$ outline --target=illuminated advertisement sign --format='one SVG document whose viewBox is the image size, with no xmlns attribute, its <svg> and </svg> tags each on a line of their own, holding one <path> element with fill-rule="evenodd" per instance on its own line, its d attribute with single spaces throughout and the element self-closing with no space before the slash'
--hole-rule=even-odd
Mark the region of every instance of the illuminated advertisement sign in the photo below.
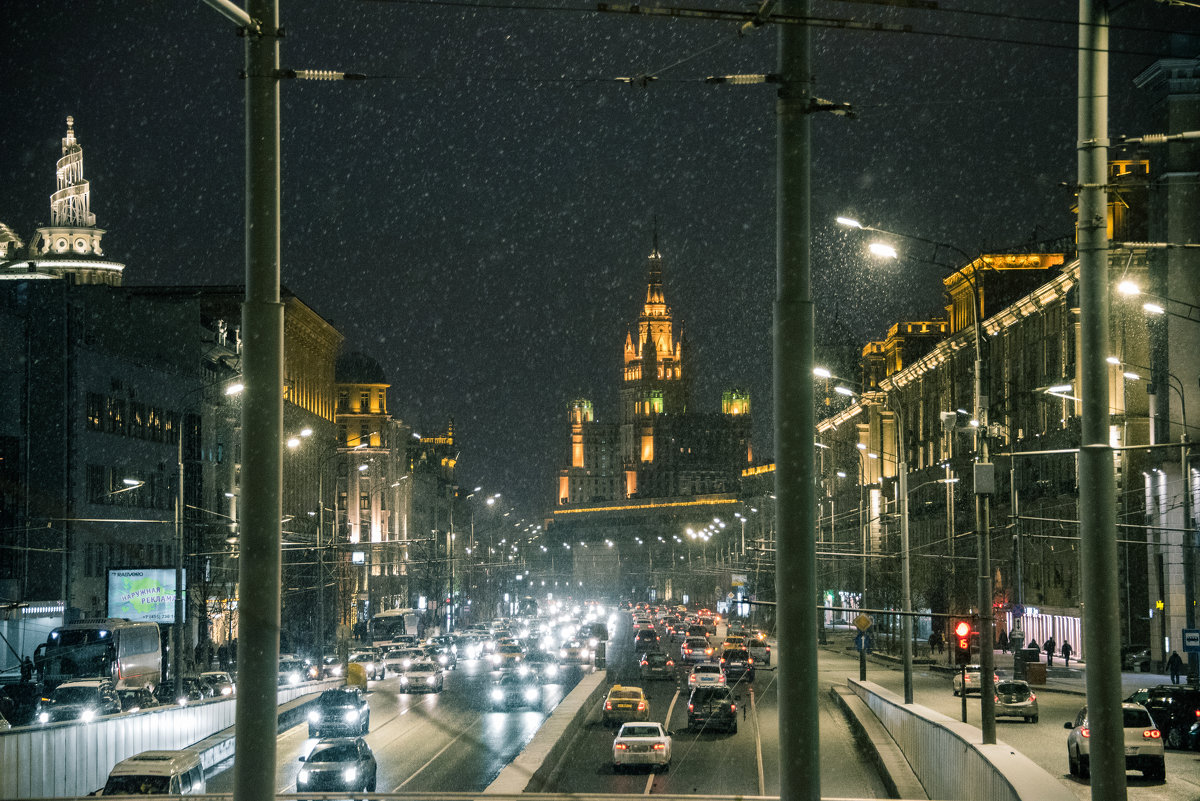
<svg viewBox="0 0 1200 801">
<path fill-rule="evenodd" d="M 175 568 L 127 568 L 108 570 L 107 595 L 109 617 L 125 618 L 135 621 L 149 621 L 164 624 L 175 624 Z M 183 583 L 186 587 L 186 572 Z"/>
</svg>

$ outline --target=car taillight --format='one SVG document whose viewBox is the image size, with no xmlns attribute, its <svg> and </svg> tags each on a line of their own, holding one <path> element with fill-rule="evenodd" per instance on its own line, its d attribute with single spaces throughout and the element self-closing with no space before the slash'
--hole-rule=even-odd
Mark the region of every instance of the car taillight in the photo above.
<svg viewBox="0 0 1200 801">
<path fill-rule="evenodd" d="M 726 662 L 726 660 L 723 656 L 720 660 L 720 664 L 724 665 Z"/>
<path fill-rule="evenodd" d="M 1161 732 L 1157 729 L 1152 729 L 1148 730 L 1144 730 L 1142 735 L 1144 739 L 1157 739 L 1161 738 Z"/>
<path fill-rule="evenodd" d="M 612 705 L 611 701 L 606 701 L 605 704 L 605 708 L 606 710 L 610 710 L 612 709 Z"/>
<path fill-rule="evenodd" d="M 754 662 L 753 658 L 751 657 L 747 659 L 747 664 L 753 664 Z"/>
<path fill-rule="evenodd" d="M 1029 697 L 1030 702 L 1031 701 L 1036 701 L 1036 694 L 1031 693 Z"/>
<path fill-rule="evenodd" d="M 624 743 L 616 743 L 613 747 L 617 750 L 627 750 L 628 745 Z"/>
<path fill-rule="evenodd" d="M 731 712 L 736 712 L 737 707 L 735 703 L 731 703 L 730 710 L 731 708 Z"/>
<path fill-rule="evenodd" d="M 646 705 L 644 701 L 639 701 L 638 703 L 637 710 L 640 711 L 645 711 L 646 707 Z"/>
<path fill-rule="evenodd" d="M 689 702 L 688 705 L 688 711 L 691 712 L 693 711 L 693 707 L 694 707 L 693 703 Z"/>
<path fill-rule="evenodd" d="M 1082 737 L 1086 738 L 1090 738 L 1090 728 L 1085 726 L 1080 728 L 1080 732 Z"/>
<path fill-rule="evenodd" d="M 658 751 L 665 750 L 665 743 L 653 743 L 653 750 Z"/>
<path fill-rule="evenodd" d="M 666 665 L 669 666 L 674 666 L 675 662 L 674 664 L 673 660 L 667 660 Z"/>
<path fill-rule="evenodd" d="M 648 661 L 646 660 L 642 660 L 640 664 L 643 666 L 647 666 L 648 665 Z"/>
</svg>

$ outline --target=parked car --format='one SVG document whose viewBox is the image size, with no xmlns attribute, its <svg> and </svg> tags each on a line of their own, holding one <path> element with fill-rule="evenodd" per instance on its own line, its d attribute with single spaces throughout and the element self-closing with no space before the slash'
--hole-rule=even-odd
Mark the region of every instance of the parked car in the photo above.
<svg viewBox="0 0 1200 801">
<path fill-rule="evenodd" d="M 298 792 L 374 792 L 376 787 L 377 763 L 371 750 L 362 737 L 323 739 L 317 742 L 308 753 L 301 755 L 299 759 L 304 765 L 297 775 L 296 788 Z"/>
<path fill-rule="evenodd" d="M 308 714 L 308 733 L 310 738 L 327 736 L 331 733 L 366 734 L 369 730 L 370 711 L 364 691 L 357 687 L 347 686 L 339 688 L 323 691 L 317 699 Z"/>
<path fill-rule="evenodd" d="M 1165 746 L 1174 749 L 1184 748 L 1191 727 L 1200 717 L 1200 688 L 1189 685 L 1158 685 L 1151 688 L 1143 704 L 1162 732 Z"/>
<path fill-rule="evenodd" d="M 688 699 L 688 729 L 700 729 L 720 728 L 731 733 L 736 733 L 738 725 L 737 720 L 737 705 L 732 691 L 726 686 L 704 686 L 693 689 Z"/>
<path fill-rule="evenodd" d="M 1018 680 L 1005 680 L 997 683 L 995 687 L 994 704 L 994 714 L 996 718 L 1005 717 L 1019 717 L 1028 722 L 1037 724 L 1039 717 L 1039 712 L 1037 698 L 1026 681 Z"/>
<path fill-rule="evenodd" d="M 1160 730 L 1145 707 L 1134 704 L 1122 703 L 1126 770 L 1141 770 L 1147 779 L 1165 780 L 1165 753 Z M 1090 732 L 1086 706 L 1077 715 L 1074 721 L 1065 723 L 1064 728 L 1070 730 L 1067 739 L 1067 755 L 1070 775 L 1087 779 L 1090 775 Z"/>
<path fill-rule="evenodd" d="M 633 686 L 613 685 L 606 696 L 602 709 L 602 720 L 605 725 L 634 721 L 645 721 L 649 719 L 649 703 L 642 688 Z"/>
<path fill-rule="evenodd" d="M 672 737 L 658 722 L 623 723 L 613 741 L 612 759 L 615 771 L 627 766 L 636 765 L 661 766 L 665 769 L 669 767 L 672 755 Z"/>
<path fill-rule="evenodd" d="M 73 681 L 61 684 L 39 702 L 36 714 L 37 721 L 42 724 L 64 721 L 76 721 L 89 722 L 103 716 L 121 713 L 122 708 L 112 680 L 96 678 Z"/>
</svg>

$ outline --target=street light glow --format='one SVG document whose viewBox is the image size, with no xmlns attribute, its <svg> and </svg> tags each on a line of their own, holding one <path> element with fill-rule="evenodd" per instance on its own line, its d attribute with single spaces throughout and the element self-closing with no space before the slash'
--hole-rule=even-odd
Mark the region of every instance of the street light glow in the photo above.
<svg viewBox="0 0 1200 801">
<path fill-rule="evenodd" d="M 898 259 L 898 254 L 894 247 L 885 243 L 879 242 L 873 242 L 868 245 L 868 249 L 870 253 L 881 258 Z"/>
<path fill-rule="evenodd" d="M 843 216 L 839 216 L 835 219 L 837 223 L 843 226 L 858 229 L 863 229 L 863 225 L 859 221 L 855 219 Z"/>
<path fill-rule="evenodd" d="M 1140 287 L 1133 281 L 1128 279 L 1120 281 L 1116 288 L 1119 293 L 1128 296 L 1135 296 L 1141 293 Z"/>
<path fill-rule="evenodd" d="M 831 371 L 824 367 L 817 366 L 813 368 L 812 373 L 819 378 L 828 379 L 832 377 Z"/>
</svg>

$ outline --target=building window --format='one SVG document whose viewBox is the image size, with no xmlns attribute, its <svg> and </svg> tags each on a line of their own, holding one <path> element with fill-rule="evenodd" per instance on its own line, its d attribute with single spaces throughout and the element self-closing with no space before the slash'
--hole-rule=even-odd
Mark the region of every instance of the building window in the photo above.
<svg viewBox="0 0 1200 801">
<path fill-rule="evenodd" d="M 370 396 L 370 391 L 362 391 L 360 394 L 360 412 L 367 413 L 371 411 Z"/>
<path fill-rule="evenodd" d="M 86 399 L 86 426 L 87 430 L 98 431 L 102 429 L 102 420 L 104 416 L 105 402 L 104 396 L 98 393 L 88 393 Z"/>
<path fill-rule="evenodd" d="M 347 413 L 349 410 L 348 395 L 348 391 L 343 389 L 344 390 L 339 390 L 337 398 L 337 412 L 343 413 Z"/>
</svg>

